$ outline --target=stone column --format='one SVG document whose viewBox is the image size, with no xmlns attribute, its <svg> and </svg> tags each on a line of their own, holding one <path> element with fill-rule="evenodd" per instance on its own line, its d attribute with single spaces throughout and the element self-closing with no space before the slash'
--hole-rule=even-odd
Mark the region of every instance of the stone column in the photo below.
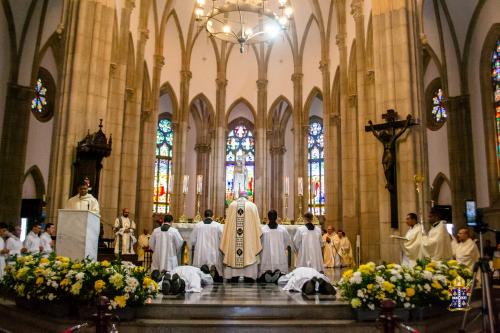
<svg viewBox="0 0 500 333">
<path fill-rule="evenodd" d="M 154 181 L 154 163 L 156 156 L 156 135 L 158 118 L 159 86 L 161 71 L 164 64 L 164 56 L 156 54 L 154 58 L 151 98 L 151 109 L 142 110 L 141 117 L 141 138 L 139 156 L 139 168 L 138 172 L 139 176 L 138 186 L 136 216 L 136 220 L 140 220 L 144 227 L 152 225 L 153 197 L 153 190 L 151 186 Z M 144 30 L 146 34 L 148 30 Z"/>
<path fill-rule="evenodd" d="M 215 130 L 214 141 L 214 156 L 212 160 L 212 174 L 214 179 L 212 189 L 212 205 L 215 216 L 224 216 L 225 214 L 225 164 L 226 138 L 226 127 L 227 127 L 225 115 L 226 101 L 226 94 L 227 82 L 225 72 L 219 72 L 216 81 L 217 86 L 216 91 L 215 120 L 214 121 Z"/>
<path fill-rule="evenodd" d="M 286 151 L 284 144 L 279 146 L 272 146 L 269 150 L 271 161 L 271 173 L 269 176 L 268 186 L 271 194 L 271 204 L 270 208 L 275 209 L 281 217 L 285 216 L 284 205 L 284 186 L 283 163 L 283 158 Z M 262 213 L 266 215 L 267 211 Z"/>
<path fill-rule="evenodd" d="M 375 56 L 374 60 L 376 103 L 376 117 L 378 121 L 387 109 L 395 109 L 402 118 L 411 113 L 417 120 L 422 118 L 420 101 L 423 95 L 422 89 L 419 85 L 422 70 L 419 66 L 419 44 L 416 1 L 395 0 L 388 2 L 373 2 L 372 16 Z M 415 126 L 399 140 L 397 166 L 399 220 L 404 221 L 405 214 L 417 210 L 417 199 L 414 182 L 414 175 L 419 173 L 421 167 L 420 163 L 424 158 L 422 151 L 424 130 Z M 390 214 L 389 193 L 385 188 L 383 181 L 384 177 L 381 163 L 382 149 L 381 144 L 377 144 L 378 148 L 377 179 L 382 180 L 378 182 L 380 245 L 380 258 L 389 261 L 399 260 L 399 244 L 390 239 L 389 235 L 394 231 L 390 226 Z M 399 232 L 403 232 L 403 223 L 401 223 Z"/>
<path fill-rule="evenodd" d="M 294 179 L 289 180 L 294 183 L 295 192 L 289 194 L 294 196 L 294 208 L 295 216 L 291 216 L 290 218 L 295 220 L 298 218 L 299 210 L 299 203 L 297 182 L 299 177 L 302 177 L 304 186 L 303 193 L 304 195 L 302 199 L 302 213 L 307 212 L 307 171 L 305 166 L 307 165 L 307 150 L 303 149 L 304 145 L 303 120 L 303 75 L 300 71 L 296 71 L 291 77 L 293 84 L 293 123 L 294 145 L 298 149 L 294 149 Z"/>
<path fill-rule="evenodd" d="M 258 208 L 261 217 L 265 216 L 269 207 L 269 190 L 268 186 L 267 167 L 266 131 L 267 113 L 267 89 L 268 81 L 262 74 L 257 81 L 257 113 L 255 123 L 255 150 L 256 154 L 255 159 L 255 178 L 254 201 Z"/>
<path fill-rule="evenodd" d="M 58 209 L 64 206 L 71 193 L 71 177 L 76 145 L 86 135 L 88 130 L 96 129 L 100 118 L 105 119 L 108 108 L 111 70 L 110 70 L 113 45 L 113 24 L 115 17 L 115 3 L 97 0 L 71 2 L 68 17 L 68 27 L 65 48 L 65 59 L 60 87 L 61 93 L 58 123 L 54 136 L 54 164 L 49 201 L 49 215 L 56 216 Z M 100 207 L 106 213 L 106 203 Z M 103 216 L 103 221 L 110 218 L 110 216 Z M 103 166 L 107 167 L 106 159 Z M 106 191 L 100 191 L 104 196 Z M 108 132 L 105 124 L 104 131 Z"/>
<path fill-rule="evenodd" d="M 202 190 L 202 194 L 200 197 L 200 213 L 203 214 L 204 210 L 208 208 L 208 192 L 210 164 L 210 159 L 211 147 L 210 143 L 198 143 L 195 145 L 196 157 L 197 160 L 196 165 L 197 175 L 203 175 Z M 196 212 L 196 206 L 195 208 L 195 214 Z"/>
<path fill-rule="evenodd" d="M 0 211 L 0 221 L 13 225 L 20 224 L 21 203 L 26 155 L 27 141 L 31 108 L 31 102 L 34 97 L 34 88 L 18 85 L 9 81 L 7 85 L 7 90 L 5 108 L 0 155 L 0 163 L 2 170 L 0 173 Z"/>
<path fill-rule="evenodd" d="M 456 227 L 466 227 L 464 202 L 468 199 L 475 198 L 475 176 L 473 155 L 473 149 L 469 95 L 449 97 L 447 102 L 448 110 L 447 131 L 449 151 L 450 175 L 450 181 L 452 190 L 452 216 L 453 222 Z"/>
<path fill-rule="evenodd" d="M 195 203 L 188 202 L 184 203 L 184 197 L 182 194 L 183 177 L 185 173 L 186 140 L 188 125 L 189 101 L 189 87 L 192 76 L 191 71 L 183 69 L 180 73 L 181 75 L 180 89 L 179 108 L 178 112 L 173 114 L 174 143 L 173 141 L 173 172 L 174 178 L 173 201 L 174 203 L 173 208 L 174 218 L 179 218 L 184 212 L 184 205 L 190 205 Z M 195 191 L 195 188 L 189 188 L 189 191 Z"/>
</svg>

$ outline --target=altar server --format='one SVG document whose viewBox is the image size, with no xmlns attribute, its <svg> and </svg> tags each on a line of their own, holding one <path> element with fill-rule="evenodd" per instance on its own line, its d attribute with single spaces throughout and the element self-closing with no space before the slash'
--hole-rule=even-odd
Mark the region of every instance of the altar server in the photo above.
<svg viewBox="0 0 500 333">
<path fill-rule="evenodd" d="M 220 243 L 221 241 L 223 228 L 221 224 L 213 220 L 213 214 L 212 210 L 208 209 L 204 213 L 204 220 L 196 224 L 193 229 L 191 236 L 191 244 L 194 249 L 193 260 L 193 266 L 200 268 L 205 265 L 209 268 L 215 268 L 217 271 L 217 275 L 223 275 L 222 254 L 219 249 Z"/>
<path fill-rule="evenodd" d="M 166 215 L 161 226 L 154 229 L 149 242 L 150 248 L 153 252 L 151 271 L 157 270 L 160 271 L 169 271 L 178 266 L 178 255 L 184 242 L 178 230 L 170 225 L 173 220 L 172 215 Z"/>
<path fill-rule="evenodd" d="M 306 224 L 298 228 L 294 237 L 293 243 L 298 253 L 296 267 L 308 267 L 313 268 L 320 272 L 323 272 L 323 263 L 322 250 L 323 242 L 320 228 L 314 226 L 312 222 L 313 216 L 310 212 L 303 215 L 306 220 Z"/>
</svg>

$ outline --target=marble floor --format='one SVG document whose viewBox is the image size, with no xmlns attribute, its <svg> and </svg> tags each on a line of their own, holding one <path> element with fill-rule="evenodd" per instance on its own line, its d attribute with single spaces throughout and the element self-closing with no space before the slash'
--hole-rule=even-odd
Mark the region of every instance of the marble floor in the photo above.
<svg viewBox="0 0 500 333">
<path fill-rule="evenodd" d="M 309 305 L 320 304 L 327 305 L 338 304 L 336 296 L 324 295 L 313 295 L 307 296 L 300 293 L 283 291 L 281 286 L 274 284 L 244 283 L 217 283 L 205 287 L 201 293 L 189 293 L 173 296 L 160 295 L 151 302 L 155 304 L 187 305 L 189 304 L 206 305 L 245 305 L 249 306 L 262 305 Z M 324 272 L 332 282 L 339 281 L 343 270 L 339 269 L 329 269 Z"/>
</svg>

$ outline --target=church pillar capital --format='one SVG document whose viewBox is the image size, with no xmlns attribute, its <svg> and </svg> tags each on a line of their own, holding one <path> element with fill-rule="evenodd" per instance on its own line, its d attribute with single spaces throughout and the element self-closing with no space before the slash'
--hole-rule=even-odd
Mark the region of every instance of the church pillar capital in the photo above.
<svg viewBox="0 0 500 333">
<path fill-rule="evenodd" d="M 329 60 L 325 59 L 327 60 L 321 60 L 319 64 L 319 67 L 320 71 L 324 74 L 328 72 L 329 70 L 330 64 Z"/>
<path fill-rule="evenodd" d="M 135 8 L 135 0 L 127 0 L 125 1 L 125 5 L 124 7 L 128 10 L 133 10 L 131 9 Z"/>
<path fill-rule="evenodd" d="M 211 145 L 206 143 L 197 143 L 194 148 L 197 153 L 207 153 L 211 151 Z"/>
<path fill-rule="evenodd" d="M 351 14 L 353 17 L 355 21 L 357 21 L 363 18 L 363 0 L 353 0 L 351 4 Z"/>
<path fill-rule="evenodd" d="M 369 82 L 373 82 L 375 79 L 375 73 L 373 69 L 368 69 L 366 73 L 366 77 Z"/>
<path fill-rule="evenodd" d="M 225 79 L 218 78 L 214 81 L 216 81 L 217 87 L 217 88 L 222 89 L 226 87 L 227 87 L 228 81 L 229 80 Z"/>
<path fill-rule="evenodd" d="M 255 82 L 257 83 L 257 88 L 260 90 L 266 89 L 266 88 L 268 84 L 268 80 L 266 79 L 259 79 Z"/>
<path fill-rule="evenodd" d="M 181 79 L 187 81 L 189 81 L 192 77 L 192 72 L 189 70 L 182 70 L 180 71 L 181 77 Z"/>
<path fill-rule="evenodd" d="M 355 94 L 353 95 L 349 95 L 348 98 L 348 103 L 350 107 L 355 108 L 357 106 L 358 100 L 357 95 Z"/>
<path fill-rule="evenodd" d="M 270 147 L 270 151 L 271 155 L 283 155 L 286 151 L 286 149 L 284 145 L 279 145 L 281 146 L 276 146 Z"/>
<path fill-rule="evenodd" d="M 165 64 L 165 59 L 163 55 L 155 54 L 154 57 L 154 66 L 158 68 L 162 68 Z"/>
<path fill-rule="evenodd" d="M 139 30 L 140 36 L 141 39 L 145 40 L 149 39 L 149 29 L 145 28 Z"/>
<path fill-rule="evenodd" d="M 345 45 L 346 33 L 338 33 L 335 38 L 336 38 L 336 45 L 340 48 L 347 46 Z"/>
<path fill-rule="evenodd" d="M 133 88 L 128 87 L 125 89 L 126 95 L 126 100 L 129 102 L 131 102 L 133 99 L 135 93 L 135 89 Z"/>
</svg>

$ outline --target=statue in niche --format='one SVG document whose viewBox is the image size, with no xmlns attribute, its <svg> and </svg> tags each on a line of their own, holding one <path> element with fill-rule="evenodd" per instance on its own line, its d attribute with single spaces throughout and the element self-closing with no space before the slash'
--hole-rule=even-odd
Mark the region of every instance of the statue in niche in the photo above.
<svg viewBox="0 0 500 333">
<path fill-rule="evenodd" d="M 236 193 L 235 197 L 239 197 L 239 194 L 243 191 L 247 192 L 247 185 L 248 171 L 246 167 L 246 162 L 247 154 L 241 154 L 236 156 L 236 163 L 234 169 L 234 174 L 233 193 Z"/>
</svg>

